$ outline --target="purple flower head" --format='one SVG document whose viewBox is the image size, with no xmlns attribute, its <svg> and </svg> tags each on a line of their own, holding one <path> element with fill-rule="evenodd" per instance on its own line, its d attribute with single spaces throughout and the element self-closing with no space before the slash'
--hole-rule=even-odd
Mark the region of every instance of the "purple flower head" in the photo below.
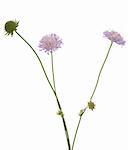
<svg viewBox="0 0 128 150">
<path fill-rule="evenodd" d="M 58 49 L 59 48 L 61 48 L 62 40 L 59 38 L 60 37 L 55 34 L 50 34 L 48 35 L 42 36 L 44 37 L 40 40 L 39 47 L 40 48 L 42 48 L 39 50 L 43 50 L 49 54 L 49 52 L 52 52 Z"/>
<path fill-rule="evenodd" d="M 110 40 L 112 41 L 110 42 L 114 42 L 120 45 L 124 45 L 126 41 L 124 41 L 123 37 L 117 32 L 113 31 L 109 32 L 110 31 L 106 31 L 103 33 L 105 37 L 106 37 Z"/>
</svg>

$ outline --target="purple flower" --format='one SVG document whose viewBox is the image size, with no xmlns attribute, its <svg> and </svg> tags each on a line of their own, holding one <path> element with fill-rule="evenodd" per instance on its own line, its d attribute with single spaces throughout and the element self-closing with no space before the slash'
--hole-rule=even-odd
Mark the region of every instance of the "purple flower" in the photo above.
<svg viewBox="0 0 128 150">
<path fill-rule="evenodd" d="M 124 45 L 126 41 L 124 41 L 123 37 L 117 32 L 113 31 L 109 32 L 110 31 L 106 31 L 103 33 L 105 37 L 106 37 L 110 40 L 112 41 L 110 42 L 114 42 L 120 45 Z"/>
<path fill-rule="evenodd" d="M 55 34 L 51 34 L 47 35 L 43 36 L 44 37 L 40 40 L 39 47 L 40 48 L 42 48 L 39 50 L 45 50 L 45 53 L 46 51 L 49 55 L 49 52 L 52 52 L 59 48 L 61 48 L 62 40 L 59 38 L 60 37 Z"/>
</svg>

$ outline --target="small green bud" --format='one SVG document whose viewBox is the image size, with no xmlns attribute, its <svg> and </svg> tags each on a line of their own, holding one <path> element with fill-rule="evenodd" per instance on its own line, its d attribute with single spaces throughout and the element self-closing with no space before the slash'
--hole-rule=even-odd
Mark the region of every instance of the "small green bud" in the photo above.
<svg viewBox="0 0 128 150">
<path fill-rule="evenodd" d="M 92 110 L 92 112 L 95 108 L 95 106 L 94 102 L 90 101 L 89 103 L 88 101 L 88 108 Z"/>
<path fill-rule="evenodd" d="M 63 117 L 64 116 L 64 112 L 63 114 L 62 110 L 58 110 L 57 115 L 59 115 Z"/>
<path fill-rule="evenodd" d="M 19 23 L 19 21 L 15 21 L 17 20 L 13 21 L 10 21 L 6 22 L 5 26 L 5 30 L 7 35 L 11 34 L 11 36 L 13 36 L 13 32 L 16 31 Z"/>
<path fill-rule="evenodd" d="M 83 110 L 85 109 L 81 109 L 79 113 L 79 116 L 82 116 L 85 111 Z"/>
</svg>

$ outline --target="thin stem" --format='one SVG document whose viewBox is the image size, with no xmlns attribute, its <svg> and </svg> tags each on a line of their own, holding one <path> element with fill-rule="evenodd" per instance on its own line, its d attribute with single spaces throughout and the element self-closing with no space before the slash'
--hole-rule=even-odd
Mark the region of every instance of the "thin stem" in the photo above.
<svg viewBox="0 0 128 150">
<path fill-rule="evenodd" d="M 97 79 L 94 89 L 91 95 L 90 100 L 91 101 L 94 95 L 98 85 L 101 73 L 105 64 L 111 49 L 113 43 L 112 41 L 109 47 L 108 51 L 104 60 L 100 69 Z M 72 150 L 73 150 L 75 142 L 75 141 L 78 131 L 82 118 L 83 114 L 84 114 L 88 107 L 87 105 L 83 110 L 83 112 L 79 119 L 75 133 L 73 142 L 72 146 Z"/>
<path fill-rule="evenodd" d="M 56 92 L 55 77 L 54 72 L 54 66 L 53 57 L 53 53 L 51 51 L 51 60 L 52 72 L 53 81 L 54 91 Z"/>
<path fill-rule="evenodd" d="M 53 54 L 51 51 L 51 62 L 52 70 L 52 74 L 53 82 L 54 90 L 57 96 L 56 87 L 55 81 L 54 68 L 54 63 L 53 58 Z M 67 145 L 68 143 L 69 150 L 72 148 L 70 148 L 71 146 L 70 145 L 69 134 L 67 129 L 65 120 L 63 115 L 61 116 L 63 121 L 66 137 L 67 139 Z M 61 112 L 62 110 L 60 107 Z M 62 112 L 62 113 L 63 113 L 64 112 Z"/>
<path fill-rule="evenodd" d="M 76 138 L 77 134 L 80 124 L 82 116 L 80 116 L 79 119 L 77 127 L 75 133 L 72 146 L 72 150 L 73 150 Z"/>
<path fill-rule="evenodd" d="M 48 77 L 44 67 L 41 60 L 36 52 L 30 44 L 16 31 L 15 31 L 20 38 L 30 47 L 36 56 L 39 61 L 39 62 L 41 66 L 45 76 L 47 80 L 49 85 L 50 85 L 51 89 L 52 90 L 57 101 L 58 106 L 61 111 L 62 111 L 62 109 L 57 95 Z M 68 147 L 69 150 L 71 150 L 70 145 L 69 135 L 68 132 L 65 119 L 64 116 L 61 116 L 62 118 L 64 128 L 66 136 Z"/>
<path fill-rule="evenodd" d="M 90 102 L 91 101 L 94 95 L 98 85 L 101 73 L 105 64 L 111 49 L 113 42 L 111 42 L 111 43 L 106 56 L 104 60 L 98 75 L 96 83 L 94 89 L 90 98 Z"/>
<path fill-rule="evenodd" d="M 41 60 L 36 52 L 33 48 L 21 35 L 16 31 L 15 31 L 22 40 L 30 47 L 36 56 L 39 61 L 40 64 L 44 73 L 47 80 L 53 92 L 54 92 L 54 88 L 53 88 L 51 83 L 48 77 L 43 65 L 41 61 Z"/>
<path fill-rule="evenodd" d="M 82 115 L 80 115 L 79 119 L 75 133 L 72 146 L 72 150 L 73 150 L 76 138 L 80 124 L 81 122 L 82 116 L 86 110 L 88 108 L 86 107 L 83 111 Z"/>
</svg>

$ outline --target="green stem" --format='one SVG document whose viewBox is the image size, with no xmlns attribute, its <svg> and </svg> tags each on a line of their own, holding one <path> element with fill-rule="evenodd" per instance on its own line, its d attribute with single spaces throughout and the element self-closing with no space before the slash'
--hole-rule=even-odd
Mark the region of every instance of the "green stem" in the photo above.
<svg viewBox="0 0 128 150">
<path fill-rule="evenodd" d="M 52 74 L 53 82 L 54 90 L 56 93 L 57 95 L 56 88 L 55 80 L 54 69 L 54 63 L 53 58 L 53 54 L 51 51 L 51 62 L 52 70 Z M 70 146 L 71 148 L 70 144 L 69 135 L 66 125 L 64 118 L 64 117 L 62 114 L 61 116 L 63 120 L 64 127 L 66 136 L 69 149 L 70 150 L 71 149 Z M 63 113 L 62 109 L 60 107 L 60 111 Z"/>
<path fill-rule="evenodd" d="M 21 35 L 16 31 L 15 31 L 22 40 L 30 47 L 36 56 L 39 61 L 40 64 L 44 73 L 47 80 L 53 92 L 55 93 L 54 88 L 53 88 L 51 83 L 48 77 L 43 65 L 41 61 L 41 60 L 36 52 L 33 48 Z"/>
<path fill-rule="evenodd" d="M 81 121 L 83 113 L 86 111 L 87 107 L 82 111 L 84 112 L 80 115 L 79 119 L 75 133 L 73 141 L 72 148 L 71 150 L 73 150 L 76 138 L 78 131 Z"/>
<path fill-rule="evenodd" d="M 90 100 L 91 101 L 94 95 L 98 85 L 101 73 L 105 64 L 111 49 L 113 43 L 112 41 L 109 47 L 108 51 L 104 60 L 100 69 L 97 79 L 94 89 L 91 95 Z M 83 110 L 83 112 L 79 119 L 75 133 L 73 142 L 72 146 L 72 150 L 73 150 L 75 142 L 75 141 L 78 131 L 82 118 L 83 114 L 84 114 L 88 107 L 87 105 Z"/>
<path fill-rule="evenodd" d="M 53 57 L 53 53 L 51 51 L 51 61 L 52 71 L 53 83 L 54 89 L 56 93 L 56 91 L 55 78 L 54 71 L 54 66 Z"/>
<path fill-rule="evenodd" d="M 90 98 L 90 102 L 91 101 L 94 95 L 98 85 L 101 73 L 105 64 L 111 49 L 113 42 L 111 42 L 111 43 L 106 56 L 104 60 L 98 75 L 96 83 L 94 89 Z"/>
<path fill-rule="evenodd" d="M 57 101 L 57 103 L 60 111 L 61 110 L 62 112 L 62 109 L 57 95 L 48 77 L 44 67 L 41 60 L 36 52 L 30 44 L 16 31 L 15 31 L 20 38 L 30 47 L 36 56 L 39 61 L 39 62 L 41 66 L 45 76 L 47 80 L 49 85 L 50 85 L 51 89 L 52 90 Z M 64 116 L 61 116 L 62 118 L 64 128 L 66 136 L 68 147 L 69 150 L 71 150 L 70 146 L 70 142 L 67 128 L 66 123 Z"/>
<path fill-rule="evenodd" d="M 73 150 L 76 138 L 77 134 L 80 124 L 82 116 L 80 116 L 79 119 L 77 127 L 75 133 L 72 146 L 72 150 Z"/>
</svg>

